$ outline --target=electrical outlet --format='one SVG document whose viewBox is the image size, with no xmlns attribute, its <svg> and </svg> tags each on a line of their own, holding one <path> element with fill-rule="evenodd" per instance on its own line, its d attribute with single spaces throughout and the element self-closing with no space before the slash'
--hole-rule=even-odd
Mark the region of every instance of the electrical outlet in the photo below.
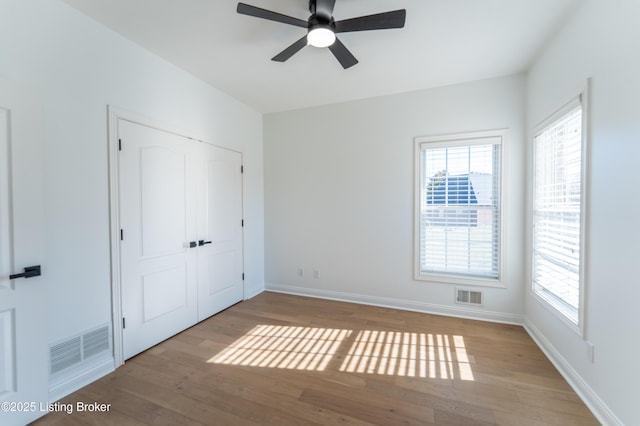
<svg viewBox="0 0 640 426">
<path fill-rule="evenodd" d="M 313 278 L 315 279 L 319 279 L 320 277 L 320 271 L 318 269 L 314 269 L 313 272 Z"/>
<path fill-rule="evenodd" d="M 299 278 L 303 278 L 304 276 L 304 269 L 302 267 L 298 267 L 297 270 L 297 275 Z"/>
</svg>

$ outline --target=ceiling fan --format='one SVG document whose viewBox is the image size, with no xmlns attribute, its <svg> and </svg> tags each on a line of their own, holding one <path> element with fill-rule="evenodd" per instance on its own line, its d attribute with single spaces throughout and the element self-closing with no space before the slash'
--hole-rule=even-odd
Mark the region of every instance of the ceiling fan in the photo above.
<svg viewBox="0 0 640 426">
<path fill-rule="evenodd" d="M 237 13 L 300 27 L 307 29 L 307 34 L 298 40 L 274 57 L 272 61 L 284 62 L 308 44 L 319 48 L 328 47 L 345 70 L 359 62 L 348 49 L 336 37 L 337 33 L 385 29 L 404 28 L 406 13 L 405 9 L 392 11 L 337 21 L 334 20 L 333 13 L 336 0 L 309 0 L 309 9 L 311 14 L 307 21 L 239 2 L 237 8 Z"/>
</svg>

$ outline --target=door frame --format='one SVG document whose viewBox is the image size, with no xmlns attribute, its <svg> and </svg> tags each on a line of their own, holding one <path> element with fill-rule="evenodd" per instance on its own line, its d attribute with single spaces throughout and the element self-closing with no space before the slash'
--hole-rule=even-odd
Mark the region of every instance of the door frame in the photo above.
<svg viewBox="0 0 640 426">
<path fill-rule="evenodd" d="M 119 161 L 119 144 L 118 121 L 122 119 L 137 124 L 224 149 L 236 152 L 241 155 L 241 163 L 244 164 L 244 153 L 240 150 L 208 142 L 205 138 L 195 137 L 180 129 L 172 128 L 156 121 L 108 104 L 107 108 L 108 118 L 108 148 L 109 192 L 110 248 L 112 311 L 112 324 L 114 363 L 115 369 L 124 364 L 123 322 L 122 295 L 120 237 L 121 226 L 120 222 Z M 243 178 L 241 195 L 242 201 L 242 215 L 245 216 L 244 207 L 244 180 Z M 243 280 L 242 289 L 242 300 L 246 300 L 246 286 Z M 242 243 L 245 247 L 245 237 L 243 228 L 242 233 Z M 244 261 L 245 251 L 243 248 L 242 261 L 244 271 Z"/>
</svg>

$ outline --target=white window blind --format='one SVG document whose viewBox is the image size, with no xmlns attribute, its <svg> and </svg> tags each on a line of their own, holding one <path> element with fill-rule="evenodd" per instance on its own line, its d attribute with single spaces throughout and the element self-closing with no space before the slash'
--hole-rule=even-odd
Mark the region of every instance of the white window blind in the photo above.
<svg viewBox="0 0 640 426">
<path fill-rule="evenodd" d="M 483 138 L 452 140 L 444 142 L 424 142 L 420 146 L 419 254 L 419 275 L 435 274 L 461 278 L 498 280 L 500 276 L 500 240 L 501 236 L 500 187 L 501 137 L 487 137 Z"/>
<path fill-rule="evenodd" d="M 582 105 L 577 101 L 577 105 L 568 106 L 567 111 L 537 134 L 534 141 L 533 243 L 533 290 L 574 323 L 578 325 L 580 302 L 581 222 L 583 158 L 582 127 Z"/>
</svg>

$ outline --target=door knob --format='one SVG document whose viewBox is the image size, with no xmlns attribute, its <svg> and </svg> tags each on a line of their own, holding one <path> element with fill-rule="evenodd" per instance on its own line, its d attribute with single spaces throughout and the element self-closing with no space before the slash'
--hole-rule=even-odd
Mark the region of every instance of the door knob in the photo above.
<svg viewBox="0 0 640 426">
<path fill-rule="evenodd" d="M 39 276 L 41 275 L 41 268 L 40 264 L 35 266 L 25 267 L 23 273 L 10 275 L 10 279 L 23 278 L 29 278 Z"/>
<path fill-rule="evenodd" d="M 199 246 L 204 246 L 206 244 L 210 244 L 213 242 L 211 241 L 199 240 L 198 243 Z"/>
</svg>

